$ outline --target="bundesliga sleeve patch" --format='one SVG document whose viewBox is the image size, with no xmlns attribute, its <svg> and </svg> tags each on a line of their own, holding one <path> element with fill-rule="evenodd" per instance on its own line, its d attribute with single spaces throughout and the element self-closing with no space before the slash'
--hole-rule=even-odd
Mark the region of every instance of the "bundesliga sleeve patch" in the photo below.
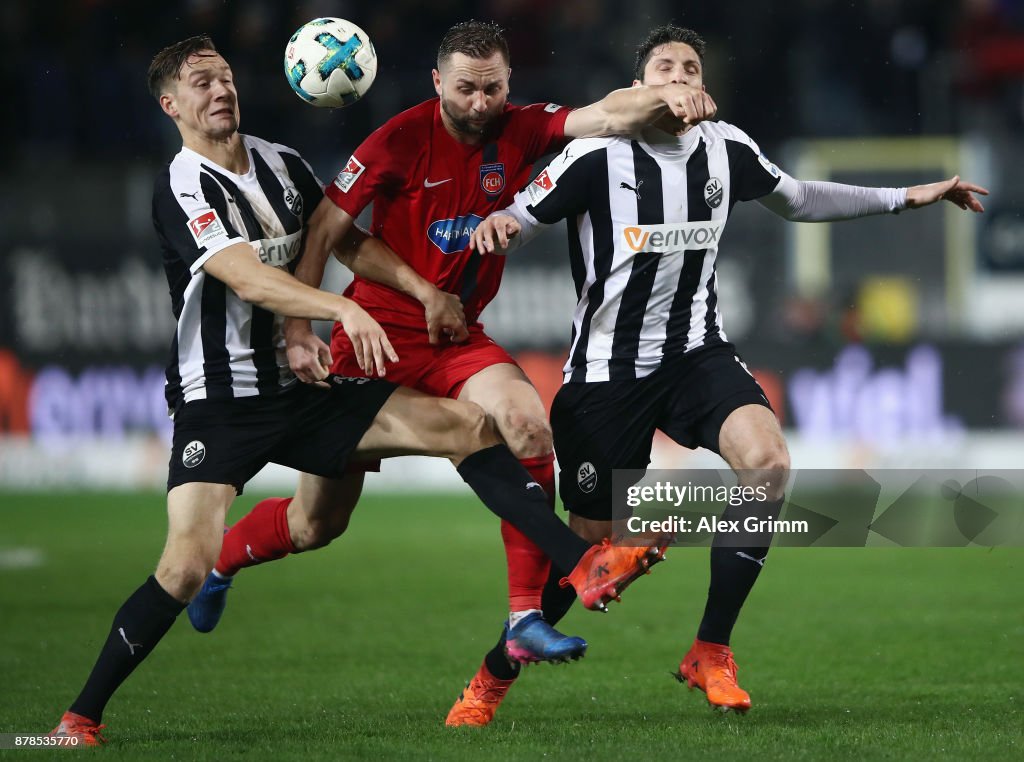
<svg viewBox="0 0 1024 762">
<path fill-rule="evenodd" d="M 530 205 L 536 205 L 546 197 L 556 186 L 556 184 L 549 174 L 549 170 L 545 169 L 527 186 L 526 191 L 530 201 Z"/>
<path fill-rule="evenodd" d="M 365 166 L 353 155 L 349 159 L 347 163 L 334 180 L 334 184 L 343 192 L 347 193 L 352 186 L 365 170 Z"/>
<path fill-rule="evenodd" d="M 774 164 L 770 162 L 764 154 L 760 153 L 758 157 L 759 162 L 765 170 L 769 172 L 772 176 L 778 178 L 779 176 L 779 170 Z"/>
<path fill-rule="evenodd" d="M 561 105 L 553 103 L 549 103 L 544 107 L 544 111 L 550 113 L 555 113 L 563 107 Z"/>
<path fill-rule="evenodd" d="M 226 230 L 215 210 L 210 210 L 188 220 L 188 228 L 198 247 L 204 247 L 215 238 L 226 235 Z"/>
</svg>

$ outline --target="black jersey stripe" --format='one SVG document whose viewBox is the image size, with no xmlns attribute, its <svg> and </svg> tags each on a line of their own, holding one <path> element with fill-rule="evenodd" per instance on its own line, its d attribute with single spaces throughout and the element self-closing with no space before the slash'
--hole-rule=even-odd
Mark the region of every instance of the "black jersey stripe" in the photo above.
<svg viewBox="0 0 1024 762">
<path fill-rule="evenodd" d="M 263 230 L 248 200 L 238 190 L 237 186 L 223 174 L 206 165 L 203 165 L 204 172 L 201 178 L 201 184 L 205 195 L 208 187 L 216 187 L 218 182 L 220 186 L 221 208 L 215 207 L 227 223 L 229 216 L 226 204 L 231 203 L 237 207 L 245 228 L 244 234 L 248 241 L 259 241 L 263 236 Z"/>
<path fill-rule="evenodd" d="M 225 338 L 227 332 L 226 285 L 218 279 L 208 275 L 203 281 L 201 299 L 201 336 L 203 351 L 203 369 L 208 400 L 233 398 L 230 356 Z"/>
<path fill-rule="evenodd" d="M 586 292 L 588 304 L 580 325 L 580 334 L 571 358 L 573 370 L 571 380 L 581 382 L 586 381 L 587 351 L 593 317 L 604 301 L 605 284 L 613 263 L 615 246 L 608 185 L 608 150 L 602 149 L 600 162 L 594 156 L 590 162 L 593 174 L 589 192 L 590 200 L 590 220 L 593 230 L 593 257 L 595 281 Z"/>
<path fill-rule="evenodd" d="M 285 187 L 258 151 L 252 151 L 251 155 L 256 177 L 262 191 L 286 233 L 291 234 L 298 232 L 301 226 L 300 220 L 289 208 L 284 197 Z"/>
<path fill-rule="evenodd" d="M 204 276 L 201 293 L 201 309 L 200 330 L 202 347 L 203 371 L 208 399 L 232 398 L 232 378 L 229 353 L 226 342 L 227 323 L 226 306 L 226 287 L 223 282 L 211 276 Z M 229 235 L 239 235 L 230 222 L 227 191 L 212 175 L 203 170 L 200 174 L 200 186 L 207 202 L 217 213 Z"/>
<path fill-rule="evenodd" d="M 238 236 L 244 235 L 244 231 L 237 231 L 231 221 L 228 206 L 230 197 L 227 190 L 215 178 L 214 174 L 205 169 L 199 175 L 199 182 L 204 197 L 209 205 L 215 210 L 229 235 Z"/>
<path fill-rule="evenodd" d="M 261 393 L 269 392 L 279 385 L 279 377 L 275 347 L 265 341 L 263 337 L 273 334 L 274 313 L 254 305 L 250 335 L 250 346 L 253 350 L 253 360 L 257 375 L 257 387 Z M 284 186 L 258 151 L 252 151 L 251 155 L 258 184 L 286 233 L 291 234 L 298 232 L 301 227 L 300 220 L 289 208 L 284 198 Z"/>
<path fill-rule="evenodd" d="M 474 250 L 469 252 L 462 274 L 462 284 L 460 290 L 460 299 L 464 305 L 468 305 L 473 298 L 477 290 L 482 255 L 478 251 Z M 482 147 L 481 156 L 482 164 L 490 164 L 496 162 L 498 157 L 498 144 L 494 142 L 487 142 Z"/>
<path fill-rule="evenodd" d="M 717 304 L 718 298 L 716 284 L 716 269 L 713 267 L 706 285 L 708 293 L 706 301 L 707 310 L 704 323 L 704 331 L 705 333 L 703 341 L 705 345 L 716 343 L 720 333 L 717 320 Z"/>
<path fill-rule="evenodd" d="M 669 313 L 663 355 L 685 351 L 696 293 L 700 285 L 700 280 L 707 249 L 687 251 Z M 700 138 L 699 143 L 686 164 L 687 218 L 690 222 L 711 220 L 711 208 L 705 200 L 704 189 L 710 178 L 705 139 Z"/>
<path fill-rule="evenodd" d="M 178 337 L 176 331 L 172 340 L 168 364 L 165 370 L 166 383 L 165 388 L 165 399 L 169 411 L 176 411 L 181 403 L 181 382 L 180 367 L 178 351 Z"/>
<path fill-rule="evenodd" d="M 170 167 L 167 165 L 155 182 L 152 209 L 155 230 L 161 245 L 163 262 L 168 282 L 173 315 L 177 321 L 183 309 L 185 291 L 191 278 L 188 262 L 181 255 L 174 255 L 179 246 L 195 248 L 186 228 L 188 217 L 184 210 L 174 197 L 170 182 Z"/>
<path fill-rule="evenodd" d="M 658 252 L 639 252 L 632 259 L 631 271 L 621 297 L 613 336 L 611 356 L 608 364 L 610 381 L 636 378 L 635 361 L 637 357 L 644 316 L 652 291 L 662 255 Z M 635 141 L 631 141 L 635 186 L 636 219 L 640 225 L 664 224 L 664 205 L 661 170 L 656 161 Z"/>
<path fill-rule="evenodd" d="M 301 220 L 303 224 L 307 223 L 323 197 L 323 191 L 318 181 L 300 157 L 286 151 L 278 152 L 294 185 L 301 194 L 302 200 Z"/>
<path fill-rule="evenodd" d="M 279 375 L 275 348 L 266 338 L 272 334 L 274 319 L 273 313 L 253 304 L 249 335 L 249 348 L 253 350 L 252 360 L 256 370 L 257 387 L 261 392 L 273 390 L 278 386 Z M 230 196 L 230 201 L 235 204 L 243 221 L 246 237 L 251 241 L 259 241 L 265 234 L 249 201 L 238 189 L 234 182 L 221 173 L 204 165 L 204 170 L 210 173 Z M 270 172 L 269 167 L 255 150 L 250 153 L 256 169 L 257 180 L 264 194 L 277 214 L 281 217 L 271 197 L 283 205 L 283 189 L 278 181 L 273 178 L 260 178 L 260 163 Z M 217 365 L 211 367 L 207 359 L 206 372 L 209 385 L 220 386 L 223 382 L 220 370 L 222 360 L 218 353 Z M 204 356 L 208 358 L 206 324 L 207 292 L 204 287 L 203 300 L 204 311 L 203 320 Z M 229 365 L 223 330 L 220 335 L 220 345 L 224 349 L 223 362 Z M 226 293 L 216 303 L 222 312 L 226 308 Z M 204 177 L 203 189 L 206 194 L 206 184 L 215 185 L 212 179 Z M 298 229 L 297 219 L 288 213 L 295 225 L 295 233 Z M 226 322 L 220 322 L 216 328 L 226 330 Z M 227 218 L 227 202 L 224 202 L 223 218 Z M 226 385 L 231 386 L 230 369 Z M 216 376 L 210 377 L 210 369 L 215 371 Z"/>
</svg>

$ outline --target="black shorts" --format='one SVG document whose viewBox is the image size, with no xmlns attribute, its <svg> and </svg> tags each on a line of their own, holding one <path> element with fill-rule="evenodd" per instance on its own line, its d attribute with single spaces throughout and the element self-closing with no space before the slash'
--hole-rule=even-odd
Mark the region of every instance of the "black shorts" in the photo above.
<svg viewBox="0 0 1024 762">
<path fill-rule="evenodd" d="M 604 520 L 612 519 L 612 470 L 648 468 L 654 433 L 657 428 L 686 448 L 702 447 L 718 453 L 719 432 L 726 418 L 734 410 L 750 403 L 771 407 L 762 389 L 742 363 L 732 344 L 725 343 L 667 359 L 655 372 L 641 379 L 564 384 L 554 399 L 550 416 L 559 468 L 559 492 L 566 509 L 585 518 Z"/>
<path fill-rule="evenodd" d="M 297 383 L 279 395 L 218 400 L 197 400 L 184 404 L 175 415 L 173 441 L 169 467 L 168 490 L 185 483 L 200 482 L 231 484 L 240 495 L 245 483 L 270 462 L 324 477 L 344 476 L 346 463 L 378 413 L 397 386 L 387 381 L 364 378 L 349 378 L 331 375 L 329 388 Z"/>
</svg>

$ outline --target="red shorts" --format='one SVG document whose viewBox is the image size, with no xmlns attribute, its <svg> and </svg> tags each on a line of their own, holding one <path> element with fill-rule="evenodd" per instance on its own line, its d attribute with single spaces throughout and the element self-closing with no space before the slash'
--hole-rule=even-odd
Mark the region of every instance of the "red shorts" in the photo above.
<svg viewBox="0 0 1024 762">
<path fill-rule="evenodd" d="M 444 339 L 437 345 L 430 345 L 424 328 L 402 328 L 391 324 L 385 327 L 389 340 L 399 357 L 399 363 L 387 365 L 387 381 L 418 390 L 435 397 L 457 398 L 467 380 L 478 372 L 494 365 L 508 363 L 519 367 L 513 358 L 501 347 L 485 334 L 481 326 L 477 324 L 469 327 L 469 337 L 463 342 L 456 344 Z M 331 350 L 333 358 L 332 373 L 348 377 L 362 377 L 366 375 L 357 365 L 351 341 L 337 323 L 332 334 Z M 370 462 L 353 462 L 347 467 L 348 472 L 379 471 L 380 460 Z"/>
<path fill-rule="evenodd" d="M 518 366 L 514 359 L 501 347 L 485 334 L 481 326 L 476 325 L 469 327 L 469 336 L 466 341 L 456 344 L 444 339 L 437 345 L 430 345 L 424 328 L 406 329 L 391 325 L 385 328 L 388 338 L 399 357 L 398 364 L 388 364 L 386 380 L 438 397 L 457 398 L 467 380 L 480 371 L 494 365 L 508 363 Z M 333 358 L 332 373 L 350 377 L 366 376 L 356 362 L 352 345 L 344 331 L 337 329 L 333 333 L 331 347 Z"/>
</svg>

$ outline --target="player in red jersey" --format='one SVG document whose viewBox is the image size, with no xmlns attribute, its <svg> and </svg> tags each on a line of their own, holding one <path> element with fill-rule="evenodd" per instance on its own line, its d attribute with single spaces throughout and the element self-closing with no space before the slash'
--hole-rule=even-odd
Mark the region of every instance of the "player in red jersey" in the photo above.
<svg viewBox="0 0 1024 762">
<path fill-rule="evenodd" d="M 443 38 L 433 79 L 438 96 L 394 117 L 368 137 L 343 166 L 311 220 L 305 253 L 295 275 L 308 284 L 320 284 L 327 256 L 333 250 L 358 276 L 344 294 L 358 303 L 384 327 L 400 359 L 386 369 L 388 379 L 438 396 L 476 402 L 488 413 L 509 446 L 554 505 L 553 443 L 544 407 L 533 386 L 511 356 L 485 334 L 478 316 L 497 292 L 505 259 L 479 256 L 468 249 L 472 232 L 483 217 L 510 204 L 514 193 L 529 181 L 533 162 L 578 136 L 629 133 L 668 111 L 692 123 L 715 115 L 714 101 L 700 89 L 677 84 L 616 90 L 597 103 L 575 111 L 555 104 L 509 105 L 509 53 L 501 29 L 491 23 L 467 22 L 454 26 Z M 294 500 L 265 500 L 227 534 L 217 568 L 190 611 L 206 630 L 215 626 L 231 576 L 244 566 L 325 545 L 344 531 L 362 488 L 363 473 L 352 473 L 342 481 L 303 476 Z M 543 604 L 569 606 L 544 554 L 513 526 L 501 523 L 508 561 L 510 596 L 508 656 L 515 661 L 560 661 L 581 656 L 587 646 L 582 639 L 562 636 L 542 619 Z M 330 349 L 312 333 L 308 321 L 291 321 L 287 328 L 290 360 L 297 375 L 309 383 L 323 380 L 329 371 L 344 376 L 364 376 L 348 336 L 336 324 Z M 373 216 L 369 239 L 354 226 L 354 219 L 373 201 Z M 496 663 L 489 672 L 513 669 Z"/>
</svg>

